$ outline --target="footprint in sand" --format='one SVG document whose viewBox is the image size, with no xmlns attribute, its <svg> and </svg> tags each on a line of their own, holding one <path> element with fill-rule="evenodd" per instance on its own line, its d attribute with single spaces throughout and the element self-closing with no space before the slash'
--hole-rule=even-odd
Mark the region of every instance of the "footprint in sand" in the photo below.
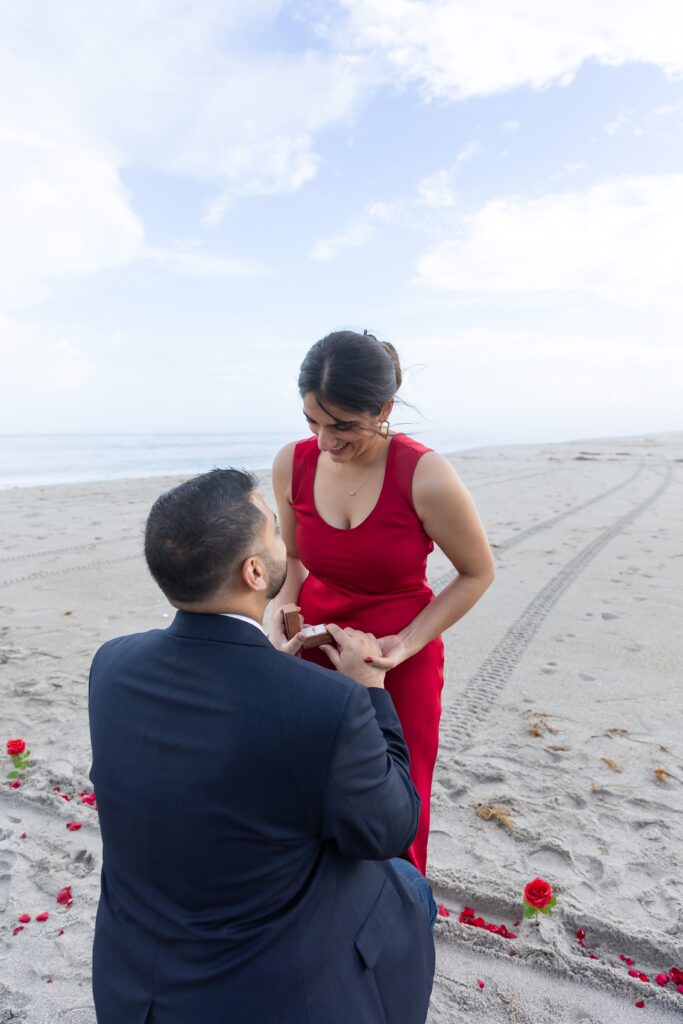
<svg viewBox="0 0 683 1024">
<path fill-rule="evenodd" d="M 617 614 L 609 612 L 602 612 L 601 615 L 602 619 L 606 621 L 613 620 L 619 618 Z"/>
</svg>

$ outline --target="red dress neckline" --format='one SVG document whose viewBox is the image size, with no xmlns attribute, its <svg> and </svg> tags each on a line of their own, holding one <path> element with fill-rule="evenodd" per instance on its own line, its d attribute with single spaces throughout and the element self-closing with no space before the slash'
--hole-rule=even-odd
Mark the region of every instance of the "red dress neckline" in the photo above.
<svg viewBox="0 0 683 1024">
<path fill-rule="evenodd" d="M 321 452 L 317 450 L 318 453 L 315 462 L 312 484 L 311 495 L 312 501 L 316 516 L 326 527 L 336 532 L 347 533 L 351 533 L 358 530 L 362 527 L 373 517 L 380 507 L 383 501 L 385 495 L 387 482 L 389 475 L 389 468 L 393 450 L 395 448 L 394 441 L 394 437 L 392 437 L 388 449 L 381 489 L 375 504 L 366 517 L 354 527 L 345 528 L 341 527 L 337 527 L 325 520 L 318 510 L 315 501 L 315 480 L 317 473 L 317 468 Z"/>
</svg>

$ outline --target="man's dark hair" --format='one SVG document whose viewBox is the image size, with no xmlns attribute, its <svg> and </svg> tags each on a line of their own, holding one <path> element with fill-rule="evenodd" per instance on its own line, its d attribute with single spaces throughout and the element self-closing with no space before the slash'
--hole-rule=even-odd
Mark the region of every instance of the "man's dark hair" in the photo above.
<svg viewBox="0 0 683 1024">
<path fill-rule="evenodd" d="M 264 516 L 250 498 L 257 485 L 256 478 L 248 472 L 232 469 L 215 469 L 190 480 L 161 495 L 154 504 L 148 516 L 145 533 L 145 555 L 150 572 L 168 599 L 174 603 L 193 603 L 208 599 L 223 585 L 230 580 L 253 548 L 254 542 L 264 523 Z"/>
</svg>

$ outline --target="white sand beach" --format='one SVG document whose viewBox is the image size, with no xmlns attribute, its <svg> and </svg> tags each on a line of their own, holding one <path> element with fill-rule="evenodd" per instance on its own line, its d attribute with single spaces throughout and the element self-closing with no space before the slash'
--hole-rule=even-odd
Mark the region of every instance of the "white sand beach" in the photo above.
<svg viewBox="0 0 683 1024">
<path fill-rule="evenodd" d="M 440 754 L 434 783 L 429 873 L 439 902 L 451 913 L 437 925 L 437 972 L 429 1024 L 468 1021 L 472 1024 L 606 1024 L 648 1020 L 662 1024 L 683 1020 L 683 993 L 654 981 L 659 973 L 683 967 L 683 735 L 681 707 L 683 592 L 683 434 L 472 450 L 450 456 L 476 501 L 496 551 L 498 578 L 479 605 L 446 635 L 447 655 Z M 0 556 L 0 673 L 2 777 L 11 769 L 5 740 L 22 736 L 31 748 L 33 765 L 20 788 L 0 787 L 0 1022 L 95 1024 L 90 987 L 90 954 L 102 859 L 97 810 L 81 798 L 90 793 L 87 675 L 94 650 L 112 636 L 167 625 L 173 613 L 148 575 L 141 552 L 142 529 L 150 504 L 176 477 L 5 490 L 0 493 L 3 544 Z M 550 881 L 558 900 L 554 913 L 537 924 L 521 920 L 523 885 L 537 875 Z M 458 922 L 466 905 L 487 922 L 506 925 L 514 940 Z M 428 574 L 436 591 L 452 577 L 443 555 L 435 551 Z M 57 904 L 57 893 L 70 886 L 73 905 Z M 32 917 L 15 935 L 22 914 Z M 267 472 L 262 491 L 270 498 Z"/>
</svg>

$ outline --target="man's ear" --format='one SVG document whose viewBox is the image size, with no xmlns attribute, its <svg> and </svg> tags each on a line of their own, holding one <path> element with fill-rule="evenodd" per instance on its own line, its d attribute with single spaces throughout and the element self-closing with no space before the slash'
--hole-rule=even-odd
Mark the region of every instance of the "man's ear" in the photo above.
<svg viewBox="0 0 683 1024">
<path fill-rule="evenodd" d="M 264 570 L 264 565 L 261 559 L 258 555 L 252 555 L 243 562 L 241 568 L 241 575 L 244 582 L 249 589 L 256 591 L 261 591 L 267 588 L 267 582 Z"/>
</svg>

